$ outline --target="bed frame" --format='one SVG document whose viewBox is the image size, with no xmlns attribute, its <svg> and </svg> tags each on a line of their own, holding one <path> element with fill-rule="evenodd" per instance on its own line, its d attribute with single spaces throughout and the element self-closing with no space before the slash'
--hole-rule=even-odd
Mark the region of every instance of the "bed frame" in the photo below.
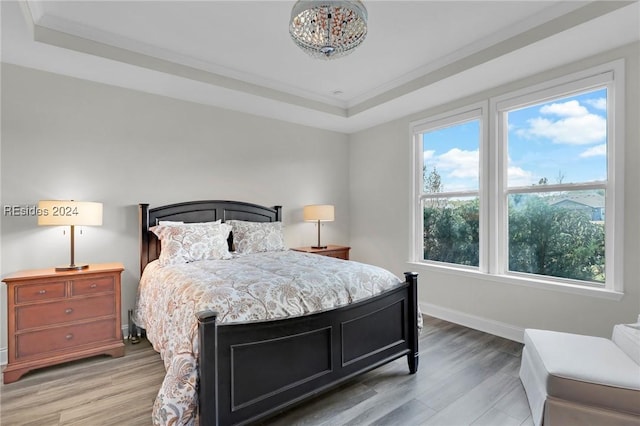
<svg viewBox="0 0 640 426">
<path fill-rule="evenodd" d="M 417 273 L 405 273 L 406 280 L 403 285 L 366 300 L 343 307 L 306 316 L 261 322 L 230 324 L 220 324 L 216 322 L 217 313 L 209 311 L 198 313 L 200 351 L 199 356 L 199 421 L 200 426 L 246 424 L 275 414 L 291 406 L 336 386 L 358 375 L 406 355 L 410 374 L 416 373 L 418 366 L 417 289 Z M 161 244 L 149 229 L 161 220 L 192 222 L 239 220 L 267 222 L 281 221 L 281 206 L 270 208 L 248 203 L 229 201 L 193 201 L 149 209 L 149 204 L 140 204 L 141 255 L 140 262 L 141 272 L 150 261 L 158 258 Z"/>
</svg>

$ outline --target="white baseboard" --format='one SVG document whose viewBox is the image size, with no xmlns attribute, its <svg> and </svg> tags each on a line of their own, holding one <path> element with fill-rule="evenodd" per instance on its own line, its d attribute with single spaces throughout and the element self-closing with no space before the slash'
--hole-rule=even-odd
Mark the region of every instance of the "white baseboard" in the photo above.
<svg viewBox="0 0 640 426">
<path fill-rule="evenodd" d="M 477 316 L 428 303 L 420 303 L 420 308 L 422 313 L 431 316 L 471 328 L 502 337 L 511 340 L 523 343 L 524 333 L 524 328 L 517 327 L 509 324 Z"/>
<path fill-rule="evenodd" d="M 3 366 L 7 364 L 8 360 L 8 350 L 5 346 L 5 348 L 0 348 L 0 366 Z M 122 335 L 126 340 L 128 337 L 128 325 L 126 325 L 122 327 Z"/>
</svg>

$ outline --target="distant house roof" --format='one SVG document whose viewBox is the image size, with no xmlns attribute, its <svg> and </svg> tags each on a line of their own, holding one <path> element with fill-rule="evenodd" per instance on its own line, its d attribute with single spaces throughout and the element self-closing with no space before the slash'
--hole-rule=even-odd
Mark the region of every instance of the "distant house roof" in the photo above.
<svg viewBox="0 0 640 426">
<path fill-rule="evenodd" d="M 551 205 L 555 205 L 570 202 L 583 205 L 592 208 L 605 208 L 605 197 L 599 194 L 568 194 L 556 198 L 549 203 Z"/>
</svg>

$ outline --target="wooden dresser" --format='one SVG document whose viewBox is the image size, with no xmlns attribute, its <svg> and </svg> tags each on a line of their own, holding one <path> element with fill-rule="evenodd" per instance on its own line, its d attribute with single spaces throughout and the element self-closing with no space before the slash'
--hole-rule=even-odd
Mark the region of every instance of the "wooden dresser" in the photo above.
<svg viewBox="0 0 640 426">
<path fill-rule="evenodd" d="M 294 248 L 291 250 L 309 253 L 317 254 L 325 256 L 337 258 L 345 260 L 349 260 L 349 255 L 350 247 L 335 245 L 329 245 L 325 248 L 321 248 L 303 247 Z"/>
<path fill-rule="evenodd" d="M 30 370 L 95 355 L 104 354 L 116 357 L 125 355 L 121 327 L 121 274 L 124 269 L 121 263 L 92 264 L 85 270 L 57 272 L 53 268 L 47 269 L 23 271 L 9 275 L 3 279 L 7 286 L 8 314 L 8 363 L 3 373 L 4 384 L 14 382 Z"/>
</svg>

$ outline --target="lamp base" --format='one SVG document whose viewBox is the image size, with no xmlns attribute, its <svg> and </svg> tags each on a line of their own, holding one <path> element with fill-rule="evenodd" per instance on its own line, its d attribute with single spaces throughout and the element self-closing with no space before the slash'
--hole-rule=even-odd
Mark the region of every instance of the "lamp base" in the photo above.
<svg viewBox="0 0 640 426">
<path fill-rule="evenodd" d="M 323 246 L 311 246 L 312 249 L 325 249 L 328 247 L 325 245 Z"/>
<path fill-rule="evenodd" d="M 59 272 L 63 271 L 67 271 L 80 270 L 86 269 L 90 266 L 87 264 L 74 264 L 72 265 L 68 265 L 55 267 L 55 271 Z"/>
</svg>

